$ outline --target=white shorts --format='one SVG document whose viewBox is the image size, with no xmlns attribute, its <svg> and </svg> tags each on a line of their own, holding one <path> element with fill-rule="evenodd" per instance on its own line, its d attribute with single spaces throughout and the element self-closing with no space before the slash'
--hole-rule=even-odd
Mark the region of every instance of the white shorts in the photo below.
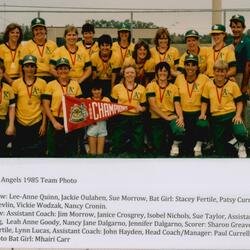
<svg viewBox="0 0 250 250">
<path fill-rule="evenodd" d="M 87 134 L 88 136 L 99 137 L 103 137 L 107 136 L 107 134 L 106 121 L 100 121 L 95 124 L 88 126 L 87 130 Z"/>
</svg>

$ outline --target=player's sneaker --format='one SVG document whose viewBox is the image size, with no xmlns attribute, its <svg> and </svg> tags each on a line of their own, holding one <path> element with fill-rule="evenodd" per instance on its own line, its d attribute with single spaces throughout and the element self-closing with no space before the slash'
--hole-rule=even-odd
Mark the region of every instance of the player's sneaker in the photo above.
<svg viewBox="0 0 250 250">
<path fill-rule="evenodd" d="M 195 157 L 199 157 L 202 156 L 202 152 L 201 145 L 196 145 L 194 148 L 194 155 Z"/>
<path fill-rule="evenodd" d="M 238 153 L 238 157 L 241 158 L 246 158 L 247 156 L 246 149 L 244 145 L 240 145 L 239 148 Z"/>
<path fill-rule="evenodd" d="M 175 157 L 179 155 L 179 146 L 175 144 L 173 144 L 171 148 L 170 155 L 171 157 Z"/>
</svg>

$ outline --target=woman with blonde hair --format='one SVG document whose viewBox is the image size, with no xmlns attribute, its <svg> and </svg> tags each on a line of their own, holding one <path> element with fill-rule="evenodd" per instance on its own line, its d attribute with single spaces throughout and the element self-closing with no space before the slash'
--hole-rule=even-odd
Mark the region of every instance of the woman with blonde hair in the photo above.
<svg viewBox="0 0 250 250">
<path fill-rule="evenodd" d="M 246 150 L 244 143 L 246 142 L 247 136 L 247 131 L 244 125 L 241 117 L 242 109 L 243 109 L 242 94 L 239 87 L 236 82 L 227 79 L 228 67 L 228 63 L 222 60 L 217 60 L 215 63 L 213 68 L 214 72 L 214 79 L 206 83 L 202 95 L 201 115 L 200 115 L 199 119 L 206 119 L 206 112 L 208 107 L 208 103 L 210 103 L 211 122 L 213 133 L 214 145 L 216 154 L 221 157 L 229 155 L 228 148 L 228 141 L 232 139 L 232 135 L 235 136 L 239 143 L 238 146 L 238 157 L 243 158 L 247 157 Z"/>
<path fill-rule="evenodd" d="M 115 118 L 114 123 L 114 129 L 112 137 L 112 152 L 115 153 L 129 152 L 137 155 L 143 153 L 144 149 L 144 126 L 142 117 L 141 113 L 145 111 L 146 99 L 146 94 L 145 87 L 135 82 L 136 76 L 136 69 L 135 65 L 128 64 L 123 66 L 122 70 L 123 78 L 121 82 L 113 87 L 111 95 L 111 101 L 121 104 L 126 105 L 133 106 L 133 109 L 123 112 Z M 127 148 L 127 142 L 129 142 L 129 146 Z"/>
</svg>

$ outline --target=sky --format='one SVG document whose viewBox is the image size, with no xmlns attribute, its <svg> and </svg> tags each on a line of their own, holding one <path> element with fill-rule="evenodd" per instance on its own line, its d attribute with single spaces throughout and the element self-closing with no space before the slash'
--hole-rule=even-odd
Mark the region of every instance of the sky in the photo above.
<svg viewBox="0 0 250 250">
<path fill-rule="evenodd" d="M 8 24 L 12 22 L 16 22 L 20 24 L 30 25 L 31 19 L 37 16 L 37 10 L 50 11 L 55 11 L 76 10 L 87 11 L 84 13 L 48 13 L 41 12 L 41 17 L 45 18 L 47 26 L 64 26 L 68 24 L 72 24 L 80 27 L 88 19 L 103 19 L 110 20 L 112 19 L 121 21 L 126 19 L 130 19 L 130 10 L 140 9 L 151 10 L 156 10 L 156 13 L 134 13 L 133 19 L 148 22 L 154 22 L 156 25 L 166 27 L 173 33 L 181 34 L 190 29 L 195 29 L 201 34 L 209 33 L 212 24 L 211 19 L 211 12 L 202 12 L 212 8 L 212 0 L 194 0 L 190 1 L 184 0 L 134 0 L 63 0 L 45 0 L 41 1 L 33 0 L 0 0 L 0 31 L 3 31 Z M 225 17 L 225 23 L 229 32 L 231 31 L 228 27 L 230 17 L 236 13 L 244 15 L 246 19 L 246 24 L 250 29 L 250 11 L 246 12 L 242 10 L 250 9 L 250 0 L 222 0 L 222 9 L 242 9 L 241 11 L 226 12 Z M 204 11 L 188 12 L 157 12 L 157 10 L 175 10 L 185 9 L 200 9 Z M 114 12 L 110 13 L 96 13 L 99 11 L 107 11 L 108 8 Z M 118 13 L 118 9 L 128 10 L 128 13 Z M 22 10 L 25 12 L 3 12 L 10 10 Z M 224 23 L 224 16 L 221 22 Z M 27 6 L 23 8 L 17 6 Z M 8 7 L 10 6 L 15 6 L 17 7 Z"/>
</svg>

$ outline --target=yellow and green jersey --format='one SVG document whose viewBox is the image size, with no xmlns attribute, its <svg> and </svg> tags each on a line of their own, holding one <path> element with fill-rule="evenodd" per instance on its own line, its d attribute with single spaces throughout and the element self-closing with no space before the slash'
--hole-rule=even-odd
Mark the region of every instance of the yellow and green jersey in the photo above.
<svg viewBox="0 0 250 250">
<path fill-rule="evenodd" d="M 88 56 L 90 56 L 95 53 L 99 51 L 99 49 L 98 42 L 92 42 L 94 43 L 90 46 L 89 47 L 85 46 L 84 41 L 82 40 L 80 41 L 79 41 L 75 44 L 81 49 L 82 49 L 90 55 Z"/>
<path fill-rule="evenodd" d="M 5 120 L 8 113 L 9 107 L 10 106 L 15 105 L 15 97 L 14 92 L 12 88 L 12 87 L 5 83 L 1 82 L 0 85 L 0 120 Z"/>
<path fill-rule="evenodd" d="M 202 95 L 202 102 L 210 103 L 210 111 L 212 115 L 213 116 L 217 116 L 227 114 L 236 111 L 236 105 L 235 103 L 242 101 L 242 94 L 239 87 L 236 82 L 235 82 L 228 80 L 224 85 L 220 87 L 216 86 L 216 85 L 213 80 L 209 80 L 205 85 Z"/>
<path fill-rule="evenodd" d="M 54 81 L 49 82 L 46 87 L 43 95 L 42 98 L 50 101 L 50 106 L 53 116 L 58 117 L 63 117 L 62 102 L 62 98 L 63 94 L 65 94 L 74 97 L 82 97 L 82 94 L 81 89 L 79 83 L 75 80 L 70 80 L 68 84 L 65 87 L 56 80 L 52 80 Z"/>
<path fill-rule="evenodd" d="M 19 62 L 21 57 L 21 53 L 23 49 L 22 45 L 20 43 L 17 48 L 13 50 L 5 43 L 0 45 L 0 58 L 3 60 L 6 72 L 10 77 L 11 78 L 15 78 L 19 77 L 20 71 L 20 66 Z"/>
<path fill-rule="evenodd" d="M 42 119 L 42 108 L 41 97 L 44 92 L 46 86 L 46 82 L 42 79 L 37 77 L 34 82 L 31 86 L 29 86 L 25 83 L 23 78 L 20 78 L 16 80 L 12 83 L 12 85 L 15 95 L 17 99 L 16 102 L 16 117 L 18 122 L 25 126 L 29 126 L 33 125 L 38 122 Z"/>
<path fill-rule="evenodd" d="M 125 48 L 121 47 L 119 43 L 118 42 L 114 42 L 112 45 L 112 50 L 119 58 L 118 60 L 123 64 L 126 58 L 132 57 L 132 54 L 134 50 L 134 45 L 135 47 L 134 43 L 130 43 L 128 47 Z"/>
<path fill-rule="evenodd" d="M 49 63 L 55 66 L 56 66 L 56 61 L 60 58 L 67 58 L 70 64 L 71 70 L 70 68 L 69 77 L 71 78 L 75 78 L 73 79 L 79 80 L 82 76 L 86 68 L 91 66 L 90 58 L 88 53 L 82 48 L 80 48 L 78 47 L 77 51 L 75 53 L 71 53 L 65 46 L 61 46 L 55 50 Z"/>
<path fill-rule="evenodd" d="M 202 74 L 199 74 L 197 78 L 192 83 L 188 83 L 186 79 L 185 78 L 184 74 L 179 74 L 181 75 L 178 75 L 175 81 L 175 85 L 176 85 L 179 91 L 180 99 L 181 106 L 183 111 L 187 112 L 191 112 L 200 111 L 201 107 L 201 97 L 204 87 L 206 83 L 209 79 L 206 75 Z"/>
<path fill-rule="evenodd" d="M 28 40 L 23 46 L 23 50 L 22 50 L 20 63 L 22 63 L 22 59 L 27 55 L 30 54 L 36 57 L 37 59 L 37 76 L 50 76 L 49 69 L 49 64 L 53 53 L 57 47 L 56 43 L 50 40 L 47 40 L 45 44 L 41 46 L 35 43 L 34 40 Z"/>
<path fill-rule="evenodd" d="M 136 66 L 137 79 L 138 79 L 140 84 L 144 85 L 145 83 L 145 77 L 152 78 L 152 74 L 154 77 L 155 69 L 155 60 L 154 62 L 153 58 L 149 58 L 149 59 L 145 61 L 145 63 L 141 65 L 137 64 L 135 59 L 133 57 L 129 57 L 125 59 L 124 64 L 125 65 L 131 64 Z"/>
<path fill-rule="evenodd" d="M 180 100 L 179 92 L 177 86 L 171 83 L 168 84 L 165 88 L 161 88 L 157 82 L 158 81 L 154 80 L 148 84 L 146 88 L 146 94 L 147 98 L 154 97 L 155 99 L 156 105 L 160 108 L 162 112 L 166 113 L 168 115 L 174 114 L 175 112 L 175 108 L 174 104 L 175 102 L 179 102 Z M 150 107 L 151 118 L 153 119 L 160 118 L 159 114 L 158 116 Z"/>
<path fill-rule="evenodd" d="M 150 49 L 151 53 L 151 55 L 156 64 L 157 64 L 164 61 L 168 63 L 170 65 L 171 69 L 175 70 L 175 66 L 178 65 L 180 56 L 179 57 L 179 52 L 177 48 L 173 47 L 169 47 L 169 49 L 164 53 L 163 54 L 158 51 L 156 47 L 154 47 Z"/>
<path fill-rule="evenodd" d="M 235 53 L 231 46 L 226 46 L 221 49 L 222 50 L 216 51 L 215 51 L 213 47 L 208 48 L 208 54 L 207 65 L 207 69 L 205 73 L 207 76 L 211 78 L 214 77 L 214 69 L 213 71 L 214 64 L 216 60 L 220 59 L 228 63 L 229 68 L 232 67 L 236 67 L 236 62 Z"/>
<path fill-rule="evenodd" d="M 209 48 L 205 47 L 198 47 L 198 55 L 197 53 L 198 59 L 198 66 L 201 73 L 204 73 L 206 71 L 207 67 L 208 51 Z M 184 65 L 185 57 L 190 54 L 187 50 L 180 58 L 178 67 L 178 71 L 182 72 L 183 74 L 184 70 Z"/>
<path fill-rule="evenodd" d="M 119 57 L 113 51 L 108 61 L 107 62 L 103 61 L 101 57 L 99 52 L 96 53 L 92 54 L 91 57 L 92 71 L 96 73 L 98 79 L 103 80 L 111 80 L 112 76 L 112 73 L 119 73 L 121 68 L 122 64 Z"/>
<path fill-rule="evenodd" d="M 111 97 L 113 100 L 119 104 L 131 106 L 135 107 L 139 105 L 143 105 L 143 107 L 146 103 L 146 92 L 145 87 L 140 84 L 135 84 L 135 86 L 133 90 L 128 90 L 122 81 L 120 83 L 114 86 L 112 90 Z M 131 109 L 131 110 L 124 112 L 121 113 L 121 115 L 135 116 L 141 114 L 135 109 Z"/>
</svg>

